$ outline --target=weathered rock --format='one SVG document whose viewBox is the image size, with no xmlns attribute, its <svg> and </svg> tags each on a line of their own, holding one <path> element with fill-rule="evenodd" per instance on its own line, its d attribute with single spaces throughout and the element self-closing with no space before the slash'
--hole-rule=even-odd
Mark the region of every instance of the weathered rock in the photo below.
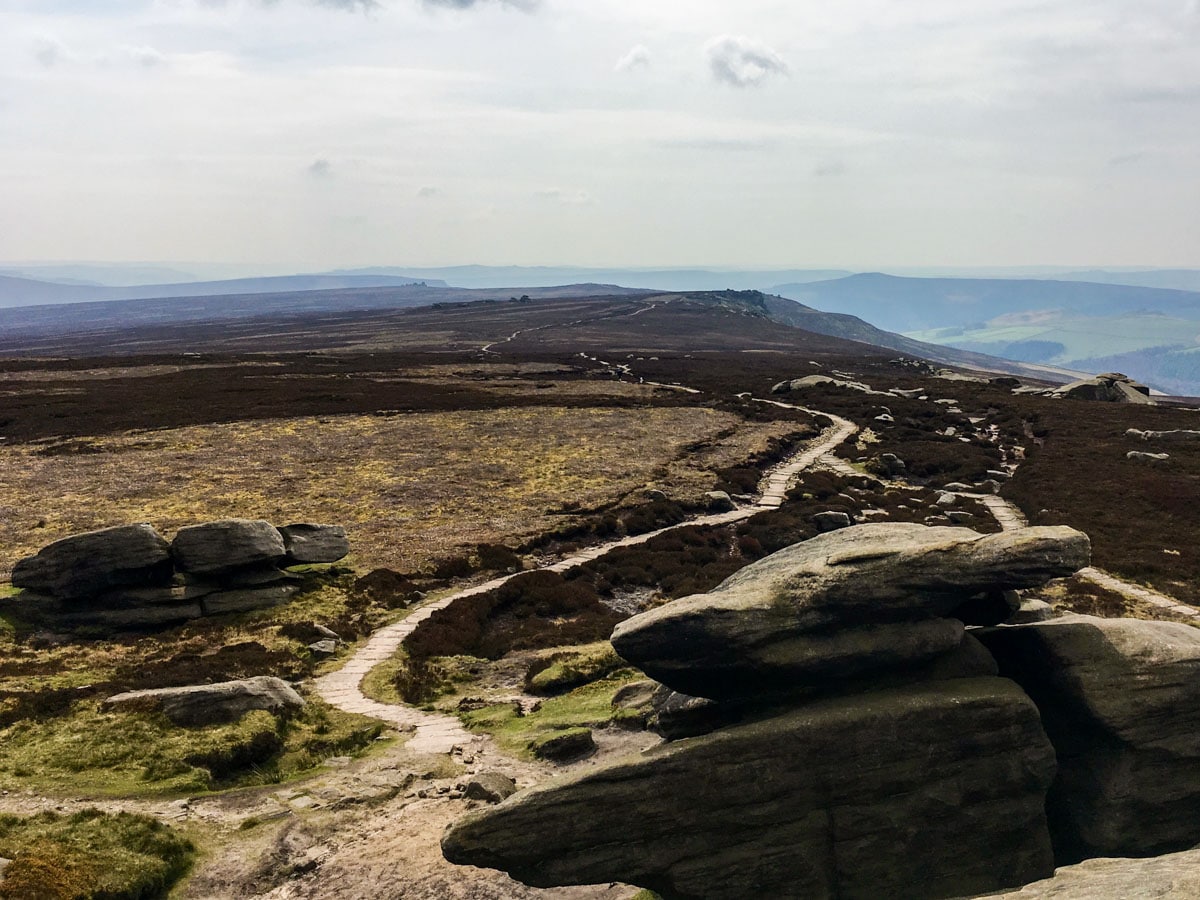
<svg viewBox="0 0 1200 900">
<path fill-rule="evenodd" d="M 203 609 L 199 601 L 172 604 L 164 603 L 142 606 L 131 605 L 127 606 L 92 607 L 73 615 L 69 613 L 64 618 L 74 625 L 81 626 L 99 627 L 109 630 L 135 630 L 161 628 L 182 623 L 203 616 Z"/>
<path fill-rule="evenodd" d="M 879 458 L 880 466 L 888 477 L 901 477 L 907 473 L 906 463 L 893 453 L 882 453 Z"/>
<path fill-rule="evenodd" d="M 656 689 L 647 704 L 646 722 L 649 729 L 670 741 L 708 733 L 741 720 L 744 714 L 744 708 L 734 704 L 722 704 L 706 698 L 694 697 L 677 692 L 664 685 L 656 685 Z"/>
<path fill-rule="evenodd" d="M 1128 451 L 1125 459 L 1135 462 L 1153 465 L 1161 465 L 1167 463 L 1171 457 L 1166 453 L 1154 453 L 1138 451 Z"/>
<path fill-rule="evenodd" d="M 985 536 L 967 529 L 898 523 L 858 525 L 826 534 L 792 546 L 747 566 L 709 593 L 682 598 L 624 621 L 613 631 L 612 642 L 618 653 L 660 682 L 689 695 L 719 698 L 739 696 L 778 684 L 796 685 L 831 677 L 850 677 L 926 660 L 958 644 L 962 624 L 940 618 L 980 592 L 1032 587 L 1087 566 L 1090 546 L 1086 535 L 1066 527 L 1031 528 Z"/>
<path fill-rule="evenodd" d="M 283 539 L 287 554 L 287 564 L 301 564 L 332 563 L 342 559 L 350 552 L 350 545 L 344 528 L 340 526 L 302 523 L 284 526 L 278 529 Z"/>
<path fill-rule="evenodd" d="M 300 709 L 306 702 L 287 682 L 275 677 L 261 676 L 248 679 L 203 685 L 135 691 L 116 695 L 103 702 L 107 708 L 142 711 L 160 711 L 176 724 L 186 726 L 199 726 L 235 721 L 247 712 L 254 710 L 266 710 L 273 713 L 284 713 Z"/>
<path fill-rule="evenodd" d="M 667 493 L 659 489 L 647 489 L 644 493 L 644 497 L 648 500 L 654 502 L 661 502 L 669 500 Z"/>
<path fill-rule="evenodd" d="M 327 657 L 336 654 L 338 645 L 336 641 L 328 639 L 324 639 L 307 645 L 307 649 L 317 656 Z"/>
<path fill-rule="evenodd" d="M 529 747 L 536 757 L 549 761 L 564 762 L 576 760 L 595 752 L 596 746 L 591 730 L 587 728 L 572 728 L 533 740 Z"/>
<path fill-rule="evenodd" d="M 1181 623 L 1068 616 L 1036 624 L 992 629 L 981 636 L 1006 674 L 1022 685 L 1037 704 L 1059 759 L 1060 771 L 1050 795 L 1048 811 L 1060 860 L 1071 861 L 1088 856 L 1139 856 L 1181 849 L 1200 843 L 1200 679 L 1200 630 Z"/>
<path fill-rule="evenodd" d="M 263 587 L 214 592 L 204 596 L 202 602 L 206 615 L 214 615 L 263 609 L 279 605 L 288 601 L 298 593 L 300 588 L 294 584 L 286 583 Z"/>
<path fill-rule="evenodd" d="M 493 804 L 498 803 L 506 799 L 517 791 L 516 784 L 512 778 L 502 773 L 496 772 L 482 772 L 470 779 L 466 785 L 463 795 L 468 799 L 479 800 Z"/>
<path fill-rule="evenodd" d="M 947 510 L 944 514 L 949 521 L 955 525 L 966 524 L 977 518 L 974 514 L 960 510 Z"/>
<path fill-rule="evenodd" d="M 1132 900 L 1136 898 L 1155 898 L 1159 900 L 1194 900 L 1200 896 L 1200 848 L 1147 859 L 1104 858 L 1090 859 L 1075 865 L 1059 868 L 1051 878 L 1032 883 L 1018 890 L 993 896 L 991 900 Z"/>
<path fill-rule="evenodd" d="M 94 596 L 114 587 L 168 583 L 173 575 L 167 542 L 148 523 L 110 528 L 71 536 L 45 546 L 34 556 L 20 560 L 13 568 L 12 584 L 16 587 L 65 599 L 82 599 Z"/>
<path fill-rule="evenodd" d="M 830 386 L 853 390 L 873 395 L 892 396 L 888 393 L 874 390 L 864 383 L 822 375 L 811 375 L 788 381 L 780 382 L 772 387 L 772 393 L 779 394 L 799 391 L 818 386 Z"/>
<path fill-rule="evenodd" d="M 1127 429 L 1126 435 L 1146 441 L 1173 443 L 1186 443 L 1200 441 L 1200 430 L 1187 430 L 1181 429 L 1162 431 L 1143 431 L 1136 429 Z"/>
<path fill-rule="evenodd" d="M 1149 397 L 1149 388 L 1132 380 L 1120 373 L 1104 373 L 1093 378 L 1079 380 L 1060 387 L 1053 390 L 1052 395 L 1069 399 L 1132 403 L 1146 405 L 1154 405 L 1155 401 Z"/>
<path fill-rule="evenodd" d="M 278 530 L 268 522 L 260 520 L 227 519 L 181 528 L 170 545 L 177 568 L 186 573 L 203 576 L 223 575 L 243 568 L 273 564 L 283 559 L 286 553 L 284 539 Z"/>
<path fill-rule="evenodd" d="M 731 511 L 735 508 L 735 504 L 729 494 L 723 491 L 711 491 L 704 494 L 707 507 L 710 511 L 717 512 Z"/>
<path fill-rule="evenodd" d="M 673 900 L 761 897 L 806 898 L 952 897 L 1019 885 L 1049 875 L 1053 867 L 1043 810 L 1044 792 L 1054 773 L 1054 758 L 1033 705 L 1015 685 L 1002 679 L 980 677 L 815 702 L 780 716 L 665 745 L 632 758 L 521 792 L 497 807 L 472 813 L 448 829 L 441 846 L 451 862 L 501 868 L 528 884 L 542 887 L 619 881 L 648 887 Z"/>
<path fill-rule="evenodd" d="M 819 532 L 828 532 L 852 526 L 853 521 L 847 512 L 830 510 L 819 512 L 813 515 L 812 520 Z"/>
</svg>

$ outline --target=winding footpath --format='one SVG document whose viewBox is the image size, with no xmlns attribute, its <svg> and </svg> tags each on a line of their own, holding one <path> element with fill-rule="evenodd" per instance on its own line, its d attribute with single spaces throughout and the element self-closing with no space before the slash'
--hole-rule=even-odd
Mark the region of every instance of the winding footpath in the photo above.
<svg viewBox="0 0 1200 900">
<path fill-rule="evenodd" d="M 416 732 L 406 746 L 413 752 L 433 754 L 451 753 L 456 747 L 479 743 L 484 739 L 467 731 L 456 717 L 428 712 L 406 705 L 387 704 L 371 699 L 362 693 L 361 682 L 373 668 L 393 656 L 408 636 L 423 622 L 436 612 L 463 598 L 491 591 L 521 573 L 514 573 L 443 597 L 420 606 L 403 619 L 377 631 L 352 655 L 341 669 L 316 679 L 315 688 L 324 701 L 344 711 L 373 717 L 404 731 Z M 781 506 L 791 483 L 801 472 L 812 466 L 858 429 L 854 423 L 838 417 L 775 401 L 762 401 L 775 405 L 823 415 L 834 423 L 808 446 L 769 470 L 760 483 L 758 496 L 754 502 L 727 512 L 696 517 L 666 528 L 601 544 L 538 569 L 561 573 L 590 562 L 614 550 L 647 542 L 657 536 L 685 526 L 730 524 Z"/>
<path fill-rule="evenodd" d="M 1167 611 L 1190 618 L 1200 620 L 1200 609 L 1184 604 L 1170 596 L 1120 579 L 1098 568 L 1090 566 L 1079 571 L 1077 576 L 1093 583 L 1100 587 L 1136 601 L 1144 602 Z M 986 506 L 1003 530 L 1008 531 L 1028 527 L 1028 522 L 1021 510 L 1009 501 L 997 495 L 976 495 L 969 495 Z"/>
</svg>

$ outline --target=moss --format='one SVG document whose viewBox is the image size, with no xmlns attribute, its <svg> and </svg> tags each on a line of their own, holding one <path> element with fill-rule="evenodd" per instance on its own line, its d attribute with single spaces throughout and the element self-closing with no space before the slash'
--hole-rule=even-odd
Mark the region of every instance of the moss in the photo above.
<svg viewBox="0 0 1200 900">
<path fill-rule="evenodd" d="M 461 717 L 469 728 L 491 734 L 501 749 L 511 754 L 530 758 L 530 744 L 540 738 L 572 728 L 602 728 L 637 716 L 612 707 L 613 696 L 622 686 L 642 676 L 621 674 L 586 685 L 561 696 L 545 700 L 536 711 L 521 715 L 513 703 L 494 704 L 480 709 L 462 713 Z"/>
<path fill-rule="evenodd" d="M 608 640 L 576 649 L 551 651 L 534 660 L 526 674 L 525 685 L 529 692 L 541 695 L 554 695 L 598 680 L 628 665 L 618 656 Z"/>
<path fill-rule="evenodd" d="M 26 818 L 8 815 L 0 816 L 0 854 L 13 860 L 0 883 L 0 898 L 63 900 L 99 898 L 106 900 L 139 900 L 162 895 L 190 868 L 196 850 L 188 840 L 154 819 L 128 813 L 106 814 L 96 810 L 87 810 L 66 817 L 48 812 Z"/>
<path fill-rule="evenodd" d="M 30 789 L 66 793 L 83 790 L 112 796 L 193 793 L 246 784 L 275 783 L 304 773 L 331 756 L 362 752 L 382 733 L 382 726 L 374 720 L 341 712 L 313 698 L 299 715 L 283 721 L 264 711 L 250 711 L 236 723 L 198 728 L 176 727 L 161 715 L 103 711 L 95 699 L 76 702 L 65 715 L 43 721 L 23 721 L 0 731 L 0 779 Z"/>
</svg>

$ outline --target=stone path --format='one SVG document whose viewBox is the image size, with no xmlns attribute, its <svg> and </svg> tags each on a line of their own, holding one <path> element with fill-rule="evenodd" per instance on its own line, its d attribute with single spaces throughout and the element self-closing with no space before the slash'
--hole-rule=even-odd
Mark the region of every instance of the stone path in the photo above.
<svg viewBox="0 0 1200 900">
<path fill-rule="evenodd" d="M 434 754 L 449 753 L 457 747 L 483 743 L 485 739 L 469 733 L 455 717 L 422 711 L 410 706 L 381 703 L 364 696 L 360 683 L 374 667 L 393 656 L 407 637 L 426 619 L 460 599 L 493 590 L 520 573 L 514 573 L 446 596 L 420 606 L 403 619 L 377 631 L 349 659 L 341 669 L 316 679 L 315 688 L 325 701 L 342 710 L 379 719 L 401 730 L 415 732 L 407 745 L 411 751 Z M 768 471 L 760 484 L 757 500 L 753 503 L 727 512 L 695 517 L 677 525 L 595 546 L 570 557 L 542 567 L 546 570 L 561 573 L 590 562 L 616 549 L 644 543 L 657 536 L 681 527 L 697 525 L 720 525 L 744 520 L 763 511 L 781 506 L 791 482 L 800 472 L 816 463 L 858 429 L 851 421 L 776 401 L 761 401 L 825 416 L 834 423 L 811 445 Z"/>
<path fill-rule="evenodd" d="M 1172 597 L 1120 579 L 1095 567 L 1088 567 L 1079 571 L 1077 575 L 1101 587 L 1131 599 L 1144 602 L 1168 611 L 1195 619 L 1200 619 L 1200 609 L 1184 604 Z M 985 505 L 1005 531 L 1028 527 L 1028 522 L 1021 510 L 1009 501 L 996 495 L 971 495 L 972 497 Z"/>
</svg>

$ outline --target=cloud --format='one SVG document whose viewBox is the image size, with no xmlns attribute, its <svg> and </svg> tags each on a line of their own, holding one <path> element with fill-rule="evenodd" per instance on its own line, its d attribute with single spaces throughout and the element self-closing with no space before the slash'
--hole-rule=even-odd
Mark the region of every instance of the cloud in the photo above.
<svg viewBox="0 0 1200 900">
<path fill-rule="evenodd" d="M 640 44 L 635 46 L 617 61 L 614 67 L 614 72 L 625 72 L 640 68 L 648 68 L 651 64 L 651 55 L 648 48 Z"/>
<path fill-rule="evenodd" d="M 450 9 L 465 10 L 493 3 L 497 3 L 504 6 L 510 6 L 527 12 L 536 9 L 540 4 L 540 0 L 423 0 L 425 5 L 431 7 L 438 7 Z"/>
<path fill-rule="evenodd" d="M 380 4 L 375 0 L 317 0 L 318 5 L 351 11 L 356 11 L 361 10 L 365 12 L 379 8 Z"/>
<path fill-rule="evenodd" d="M 166 57 L 153 47 L 143 45 L 141 46 L 126 46 L 121 48 L 121 53 L 127 58 L 146 68 L 152 68 L 166 63 Z"/>
<path fill-rule="evenodd" d="M 789 70 L 783 59 L 771 48 L 746 36 L 718 35 L 704 46 L 712 74 L 717 80 L 739 88 L 756 86 L 772 75 L 787 75 Z"/>
<path fill-rule="evenodd" d="M 322 157 L 315 160 L 306 168 L 307 173 L 312 177 L 316 179 L 325 179 L 332 178 L 334 174 L 332 163 L 327 159 Z"/>
<path fill-rule="evenodd" d="M 53 67 L 62 61 L 69 59 L 71 55 L 67 47 L 56 38 L 49 36 L 39 36 L 34 43 L 33 56 L 43 66 L 49 68 Z"/>
<path fill-rule="evenodd" d="M 556 202 L 562 205 L 571 206 L 577 206 L 590 205 L 594 202 L 589 193 L 582 190 L 569 191 L 555 188 L 544 190 L 535 191 L 534 196 L 539 199 Z"/>
<path fill-rule="evenodd" d="M 847 168 L 844 162 L 835 160 L 825 162 L 818 165 L 814 168 L 814 175 L 821 177 L 834 177 L 846 174 Z"/>
</svg>

